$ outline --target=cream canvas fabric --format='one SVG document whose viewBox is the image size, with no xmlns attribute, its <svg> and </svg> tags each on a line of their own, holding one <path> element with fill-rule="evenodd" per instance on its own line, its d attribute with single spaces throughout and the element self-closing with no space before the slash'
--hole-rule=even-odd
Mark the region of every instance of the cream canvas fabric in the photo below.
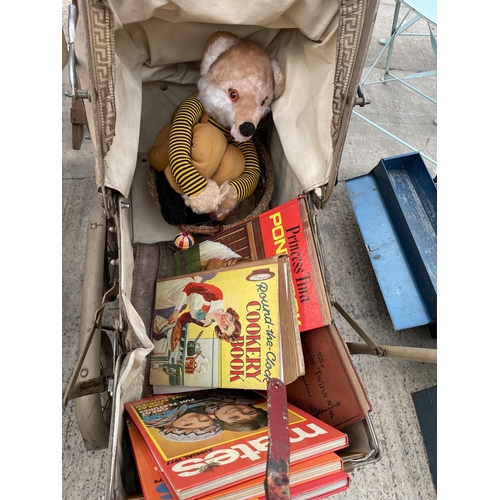
<svg viewBox="0 0 500 500">
<path fill-rule="evenodd" d="M 116 122 L 115 133 L 111 147 L 105 156 L 104 183 L 128 197 L 131 188 L 138 155 L 147 151 L 161 127 L 168 121 L 175 106 L 194 90 L 199 76 L 198 68 L 205 42 L 209 35 L 218 30 L 228 30 L 243 38 L 249 38 L 259 43 L 272 56 L 277 58 L 285 73 L 287 84 L 285 92 L 272 106 L 276 141 L 270 147 L 278 181 L 290 186 L 290 192 L 279 192 L 283 200 L 311 190 L 328 182 L 333 161 L 331 132 L 333 88 L 335 65 L 338 18 L 338 8 L 335 3 L 309 0 L 278 2 L 217 1 L 211 2 L 184 1 L 180 2 L 150 1 L 141 2 L 112 0 L 108 3 L 112 12 L 115 31 L 116 65 L 115 87 Z M 167 92 L 159 91 L 160 84 L 167 84 Z"/>
</svg>

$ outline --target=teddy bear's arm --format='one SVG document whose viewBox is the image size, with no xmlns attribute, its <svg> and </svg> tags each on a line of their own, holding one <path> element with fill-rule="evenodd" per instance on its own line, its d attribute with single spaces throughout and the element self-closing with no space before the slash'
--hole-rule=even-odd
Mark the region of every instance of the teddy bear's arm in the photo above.
<svg viewBox="0 0 500 500">
<path fill-rule="evenodd" d="M 259 161 L 255 145 L 251 139 L 242 143 L 231 141 L 231 143 L 241 151 L 245 158 L 245 168 L 241 175 L 228 183 L 234 187 L 238 195 L 238 202 L 240 202 L 251 195 L 256 188 L 260 177 L 260 168 Z"/>
<path fill-rule="evenodd" d="M 207 185 L 207 181 L 193 166 L 191 157 L 192 139 L 192 129 L 202 116 L 203 108 L 200 102 L 197 98 L 197 93 L 194 93 L 182 102 L 176 109 L 172 118 L 172 126 L 170 134 L 168 153 L 171 170 L 176 182 L 187 196 L 193 196 L 199 194 Z"/>
</svg>

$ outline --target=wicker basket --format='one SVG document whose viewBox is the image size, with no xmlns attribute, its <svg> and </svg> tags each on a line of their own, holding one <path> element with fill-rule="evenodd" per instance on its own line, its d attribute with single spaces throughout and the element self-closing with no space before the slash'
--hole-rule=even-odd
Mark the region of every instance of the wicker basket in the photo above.
<svg viewBox="0 0 500 500">
<path fill-rule="evenodd" d="M 214 223 L 203 225 L 190 225 L 182 224 L 178 226 L 182 232 L 183 231 L 193 234 L 204 234 L 208 235 L 217 233 L 230 228 L 241 221 L 252 218 L 269 209 L 270 202 L 274 192 L 274 172 L 271 159 L 267 150 L 258 138 L 254 136 L 253 140 L 255 144 L 261 167 L 261 180 L 257 188 L 252 195 L 241 202 L 236 212 L 228 219 L 223 223 Z M 156 185 L 156 170 L 150 166 L 148 172 L 148 184 L 150 192 L 157 206 L 160 207 Z"/>
</svg>

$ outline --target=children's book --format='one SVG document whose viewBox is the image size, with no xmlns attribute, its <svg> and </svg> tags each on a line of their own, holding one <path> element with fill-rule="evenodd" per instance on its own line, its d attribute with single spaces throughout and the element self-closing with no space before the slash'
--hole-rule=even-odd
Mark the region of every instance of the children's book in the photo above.
<svg viewBox="0 0 500 500">
<path fill-rule="evenodd" d="M 132 448 L 142 490 L 143 500 L 170 500 L 174 498 L 170 492 L 164 480 L 148 447 L 137 429 L 131 419 L 127 416 L 126 422 Z"/>
<path fill-rule="evenodd" d="M 372 407 L 354 365 L 347 347 L 335 325 L 331 325 L 301 333 L 301 339 L 305 363 L 305 374 L 287 386 L 287 398 L 289 402 L 310 413 L 319 419 L 339 429 L 365 419 Z"/>
<path fill-rule="evenodd" d="M 291 493 L 293 493 L 295 487 L 305 482 L 311 482 L 323 476 L 333 474 L 339 471 L 343 470 L 343 463 L 340 457 L 333 452 L 329 452 L 311 459 L 291 465 L 288 478 Z M 265 499 L 265 489 L 264 485 L 265 477 L 265 473 L 254 478 L 236 485 L 232 485 L 225 489 L 204 497 L 204 500 L 250 500 L 258 498 Z M 285 483 L 278 477 L 275 484 L 278 487 Z"/>
<path fill-rule="evenodd" d="M 151 452 L 169 490 L 181 500 L 195 500 L 225 489 L 230 485 L 237 484 L 265 474 L 267 463 L 268 439 L 267 414 L 267 400 L 264 395 L 254 391 L 222 390 L 209 390 L 167 395 L 158 395 L 125 404 L 125 408 Z M 349 444 L 347 435 L 290 404 L 288 408 L 288 422 L 290 437 L 290 466 L 315 457 L 345 448 Z"/>
<path fill-rule="evenodd" d="M 331 323 L 333 316 L 322 263 L 321 255 L 316 236 L 313 216 L 306 196 L 300 196 L 255 217 L 233 225 L 230 228 L 210 236 L 209 240 L 223 244 L 242 258 L 256 260 L 277 255 L 287 254 L 290 258 L 292 275 L 296 298 L 296 310 L 300 332 L 320 327 Z M 184 274 L 185 270 L 191 261 L 190 254 L 199 251 L 194 249 L 177 253 L 177 264 L 180 268 L 180 274 Z"/>
<path fill-rule="evenodd" d="M 244 262 L 228 267 L 158 280 L 156 285 L 155 308 L 152 337 L 154 349 L 151 355 L 149 380 L 155 389 L 159 386 L 246 389 L 267 389 L 267 379 L 278 378 L 286 384 L 291 382 L 304 373 L 304 361 L 294 303 L 294 294 L 288 257 L 284 255 L 256 261 Z"/>
</svg>

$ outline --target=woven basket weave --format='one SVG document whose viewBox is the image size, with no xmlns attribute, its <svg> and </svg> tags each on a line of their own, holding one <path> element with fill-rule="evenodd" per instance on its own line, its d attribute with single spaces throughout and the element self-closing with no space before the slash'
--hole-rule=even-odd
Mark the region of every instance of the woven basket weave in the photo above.
<svg viewBox="0 0 500 500">
<path fill-rule="evenodd" d="M 254 137 L 253 140 L 255 144 L 261 167 L 261 175 L 263 182 L 259 182 L 259 185 L 252 195 L 241 202 L 236 212 L 231 217 L 221 224 L 214 222 L 212 224 L 200 225 L 192 225 L 182 224 L 178 226 L 182 232 L 183 231 L 193 234 L 204 234 L 208 235 L 217 233 L 230 228 L 240 222 L 252 218 L 269 209 L 270 202 L 274 192 L 274 172 L 272 162 L 268 152 L 264 146 L 258 138 Z M 156 170 L 150 166 L 148 172 L 148 182 L 149 190 L 157 206 L 160 207 L 156 185 Z"/>
</svg>

